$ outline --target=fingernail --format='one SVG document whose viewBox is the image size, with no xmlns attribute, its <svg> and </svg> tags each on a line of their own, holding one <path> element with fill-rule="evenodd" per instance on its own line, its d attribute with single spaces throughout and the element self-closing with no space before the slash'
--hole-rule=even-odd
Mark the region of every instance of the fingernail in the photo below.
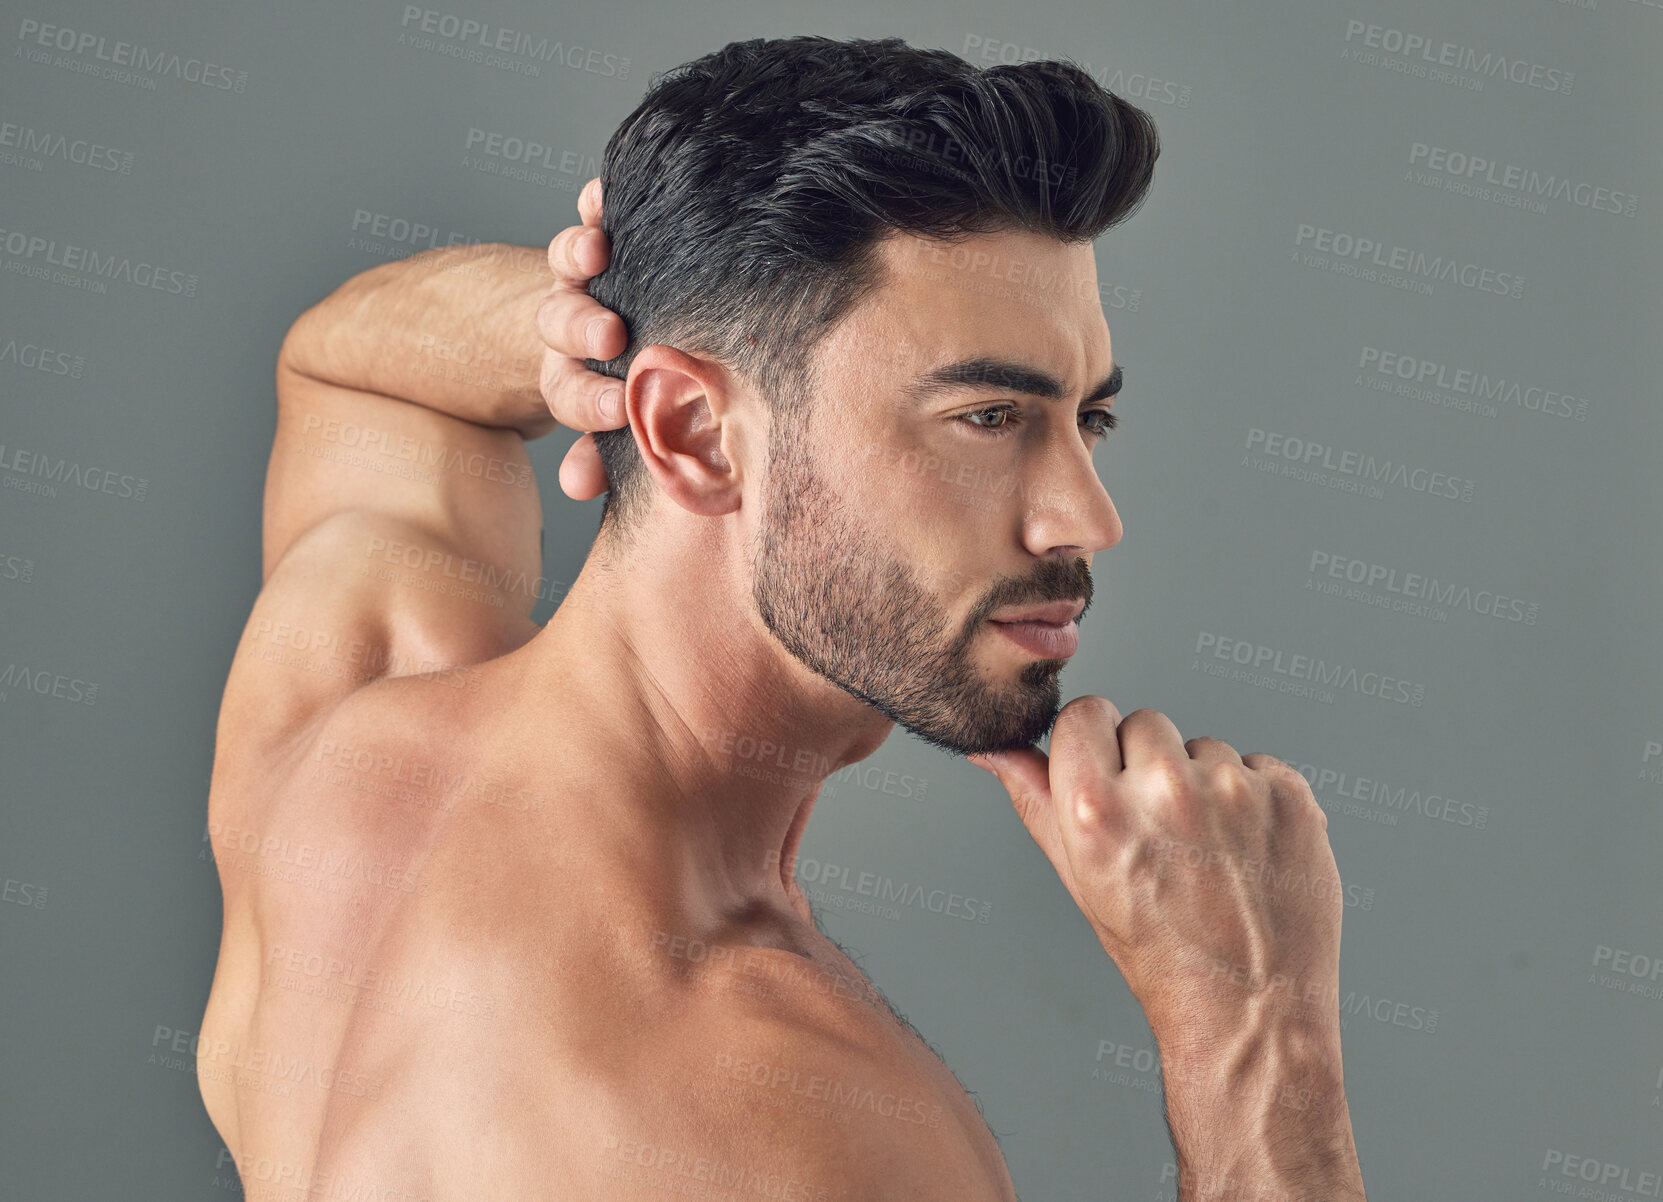
<svg viewBox="0 0 1663 1202">
<path fill-rule="evenodd" d="M 600 357 L 599 353 L 602 337 L 607 325 L 607 319 L 603 317 L 595 317 L 587 324 L 585 334 L 586 343 L 592 357 Z"/>
<path fill-rule="evenodd" d="M 616 385 L 606 389 L 600 394 L 599 401 L 600 411 L 604 419 L 615 424 L 621 423 L 623 419 L 622 404 L 622 389 Z"/>
</svg>

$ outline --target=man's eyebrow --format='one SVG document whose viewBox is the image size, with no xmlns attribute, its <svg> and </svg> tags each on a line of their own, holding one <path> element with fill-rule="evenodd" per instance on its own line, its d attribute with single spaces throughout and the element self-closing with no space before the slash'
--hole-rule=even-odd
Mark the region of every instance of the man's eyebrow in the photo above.
<svg viewBox="0 0 1663 1202">
<path fill-rule="evenodd" d="M 1047 372 L 1008 360 L 980 357 L 960 361 L 935 369 L 918 378 L 905 393 L 910 403 L 917 404 L 939 393 L 968 389 L 1014 392 L 1054 400 L 1063 400 L 1067 392 L 1062 381 Z M 1109 374 L 1096 384 L 1082 399 L 1083 404 L 1115 397 L 1122 388 L 1122 367 L 1117 362 Z"/>
</svg>

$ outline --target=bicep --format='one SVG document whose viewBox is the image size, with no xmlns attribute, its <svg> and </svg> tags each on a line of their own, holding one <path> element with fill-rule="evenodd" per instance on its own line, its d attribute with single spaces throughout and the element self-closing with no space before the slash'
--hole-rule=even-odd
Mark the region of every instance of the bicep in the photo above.
<svg viewBox="0 0 1663 1202">
<path fill-rule="evenodd" d="M 541 506 L 522 436 L 510 429 L 486 428 L 395 398 L 330 384 L 299 373 L 280 354 L 277 369 L 277 423 L 267 475 L 262 522 L 262 584 L 231 666 L 221 713 L 220 734 L 246 748 L 273 749 L 294 739 L 352 692 L 376 679 L 455 668 L 489 659 L 525 638 L 541 568 Z"/>
<path fill-rule="evenodd" d="M 397 398 L 332 384 L 299 373 L 280 354 L 276 372 L 277 422 L 267 474 L 262 529 L 262 576 L 267 579 L 299 536 L 338 513 L 361 511 L 420 526 L 479 560 L 505 569 L 540 570 L 541 504 L 523 437 L 517 431 L 480 426 Z"/>
<path fill-rule="evenodd" d="M 520 613 L 522 597 L 505 578 L 459 586 L 452 566 L 468 559 L 461 549 L 422 525 L 371 511 L 351 510 L 331 515 L 299 536 L 267 579 L 254 604 L 233 658 L 220 715 L 219 739 L 222 749 L 236 748 L 267 764 L 295 747 L 348 696 L 383 678 L 450 672 L 457 687 L 469 687 L 466 670 L 523 642 L 536 627 Z"/>
</svg>

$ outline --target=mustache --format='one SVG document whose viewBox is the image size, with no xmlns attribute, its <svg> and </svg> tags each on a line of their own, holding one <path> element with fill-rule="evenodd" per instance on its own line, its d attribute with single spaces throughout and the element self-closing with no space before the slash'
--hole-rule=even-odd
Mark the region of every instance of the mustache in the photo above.
<svg viewBox="0 0 1663 1202">
<path fill-rule="evenodd" d="M 972 616 L 974 623 L 978 624 L 993 612 L 1008 607 L 1043 604 L 1051 602 L 1083 599 L 1085 606 L 1082 615 L 1089 610 L 1092 601 L 1093 585 L 1088 564 L 1082 556 L 1069 559 L 1046 560 L 1030 576 L 1017 580 L 1003 580 L 996 584 Z"/>
</svg>

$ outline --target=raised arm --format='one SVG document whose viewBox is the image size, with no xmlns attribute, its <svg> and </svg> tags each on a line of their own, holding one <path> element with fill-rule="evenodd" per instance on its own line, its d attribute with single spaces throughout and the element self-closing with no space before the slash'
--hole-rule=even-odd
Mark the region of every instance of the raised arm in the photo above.
<svg viewBox="0 0 1663 1202">
<path fill-rule="evenodd" d="M 1343 898 L 1323 812 L 1299 772 L 1270 755 L 1243 755 L 1212 737 L 1182 741 L 1173 722 L 1153 710 L 1138 710 L 1124 718 L 1102 697 L 1081 697 L 1064 706 L 1053 729 L 1049 756 L 1033 749 L 971 759 L 999 776 L 1020 815 L 1143 1006 L 1161 1052 L 1168 1124 L 1176 1149 L 1178 1198 L 1189 1202 L 1364 1202 L 1364 1190 L 1344 1090 L 1339 1020 L 1338 970 Z"/>
<path fill-rule="evenodd" d="M 563 231 L 546 251 L 490 243 L 439 249 L 363 271 L 310 307 L 291 325 L 276 361 L 276 426 L 264 488 L 262 586 L 228 679 L 219 735 L 254 754 L 291 745 L 295 732 L 378 678 L 471 664 L 504 653 L 534 630 L 528 617 L 538 598 L 543 516 L 525 440 L 562 423 L 583 429 L 611 427 L 596 413 L 595 392 L 612 381 L 586 369 L 548 341 L 563 340 L 586 306 L 603 314 L 598 355 L 615 355 L 624 345 L 623 323 L 586 297 L 586 278 L 605 263 L 597 195 L 588 196 L 585 224 Z M 592 497 L 607 485 L 591 440 L 579 440 L 562 469 L 578 490 Z M 593 247 L 575 245 L 585 230 L 602 239 L 598 262 Z"/>
</svg>

